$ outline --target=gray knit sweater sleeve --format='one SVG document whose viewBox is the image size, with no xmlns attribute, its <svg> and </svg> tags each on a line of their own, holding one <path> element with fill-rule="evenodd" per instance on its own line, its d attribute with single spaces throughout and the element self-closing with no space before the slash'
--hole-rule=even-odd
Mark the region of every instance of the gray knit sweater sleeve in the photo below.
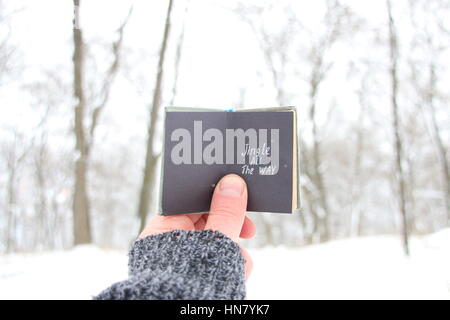
<svg viewBox="0 0 450 320">
<path fill-rule="evenodd" d="M 213 299 L 245 299 L 244 261 L 239 246 L 226 236 L 216 231 L 206 230 L 204 231 L 173 231 L 146 237 L 135 242 L 129 253 L 129 279 L 114 284 L 94 298 L 99 300 L 120 299 L 137 299 L 141 300 L 154 299 L 190 299 L 194 300 Z"/>
</svg>

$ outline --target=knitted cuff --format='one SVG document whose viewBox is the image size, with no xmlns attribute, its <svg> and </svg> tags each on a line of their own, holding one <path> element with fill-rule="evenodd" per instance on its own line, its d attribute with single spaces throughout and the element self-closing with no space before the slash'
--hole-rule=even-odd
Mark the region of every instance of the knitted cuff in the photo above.
<svg viewBox="0 0 450 320">
<path fill-rule="evenodd" d="M 178 231 L 178 230 L 146 237 L 135 242 L 129 254 L 129 270 L 130 276 L 139 276 L 143 274 L 163 274 L 176 280 L 178 288 L 186 287 L 181 291 L 189 292 L 189 299 L 241 299 L 245 297 L 244 261 L 239 246 L 228 237 L 219 232 L 210 230 L 200 231 Z"/>
</svg>

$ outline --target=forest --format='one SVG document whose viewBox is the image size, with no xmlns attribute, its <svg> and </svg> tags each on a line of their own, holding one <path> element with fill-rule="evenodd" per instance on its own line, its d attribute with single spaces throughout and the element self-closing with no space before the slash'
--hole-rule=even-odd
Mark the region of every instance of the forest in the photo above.
<svg viewBox="0 0 450 320">
<path fill-rule="evenodd" d="M 279 246 L 300 247 L 341 239 L 378 235 L 397 235 L 406 255 L 410 253 L 410 237 L 429 234 L 450 227 L 450 93 L 448 85 L 450 78 L 450 0 L 356 1 L 352 0 L 295 1 L 183 0 L 110 2 L 77 0 L 0 1 L 0 254 L 70 249 L 81 244 L 93 244 L 102 248 L 127 249 L 151 216 L 157 214 L 164 107 L 246 108 L 293 106 L 297 107 L 300 156 L 302 215 L 251 214 L 259 235 L 246 243 L 251 247 Z"/>
</svg>

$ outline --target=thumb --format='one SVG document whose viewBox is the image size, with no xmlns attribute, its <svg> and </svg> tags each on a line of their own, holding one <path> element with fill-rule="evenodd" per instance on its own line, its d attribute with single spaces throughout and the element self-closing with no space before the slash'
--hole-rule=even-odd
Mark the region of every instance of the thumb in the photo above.
<svg viewBox="0 0 450 320">
<path fill-rule="evenodd" d="M 244 180 L 236 174 L 231 174 L 222 178 L 216 187 L 213 195 L 209 215 L 206 224 L 205 229 L 210 229 L 219 231 L 231 238 L 233 241 L 237 241 L 241 232 L 245 217 L 247 204 L 247 188 Z"/>
</svg>

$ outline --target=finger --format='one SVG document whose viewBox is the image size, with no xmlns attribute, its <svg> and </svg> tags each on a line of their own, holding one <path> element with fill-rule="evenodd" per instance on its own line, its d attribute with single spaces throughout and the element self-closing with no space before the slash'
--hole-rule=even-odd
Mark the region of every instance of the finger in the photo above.
<svg viewBox="0 0 450 320">
<path fill-rule="evenodd" d="M 252 260 L 250 255 L 246 249 L 240 245 L 239 245 L 241 249 L 241 253 L 245 261 L 244 269 L 245 271 L 245 279 L 248 280 L 252 272 L 253 268 L 253 260 Z"/>
<path fill-rule="evenodd" d="M 256 228 L 253 222 L 250 218 L 246 217 L 245 218 L 241 232 L 239 237 L 245 239 L 249 239 L 253 238 L 256 234 Z M 195 224 L 195 229 L 198 230 L 204 230 L 206 225 L 206 217 L 202 217 L 202 218 L 198 220 Z"/>
<path fill-rule="evenodd" d="M 186 216 L 190 218 L 195 225 L 199 220 L 203 218 L 204 214 L 187 214 Z"/>
<path fill-rule="evenodd" d="M 211 203 L 210 212 L 208 216 L 205 228 L 219 231 L 231 238 L 232 240 L 237 241 L 242 229 L 246 212 L 247 200 L 247 190 L 245 182 L 242 178 L 237 175 L 232 174 L 222 178 L 215 189 Z"/>
<path fill-rule="evenodd" d="M 142 232 L 138 238 L 143 238 L 150 235 L 176 230 L 195 230 L 194 220 L 198 219 L 202 216 L 198 217 L 189 215 L 181 215 L 167 216 L 156 215 L 152 219 Z"/>
<path fill-rule="evenodd" d="M 195 223 L 195 229 L 198 230 L 204 230 L 206 225 L 206 215 L 202 217 Z"/>
<path fill-rule="evenodd" d="M 256 234 L 256 227 L 252 220 L 249 218 L 247 217 L 246 216 L 243 224 L 242 229 L 240 233 L 240 238 L 249 239 L 253 238 Z"/>
</svg>

